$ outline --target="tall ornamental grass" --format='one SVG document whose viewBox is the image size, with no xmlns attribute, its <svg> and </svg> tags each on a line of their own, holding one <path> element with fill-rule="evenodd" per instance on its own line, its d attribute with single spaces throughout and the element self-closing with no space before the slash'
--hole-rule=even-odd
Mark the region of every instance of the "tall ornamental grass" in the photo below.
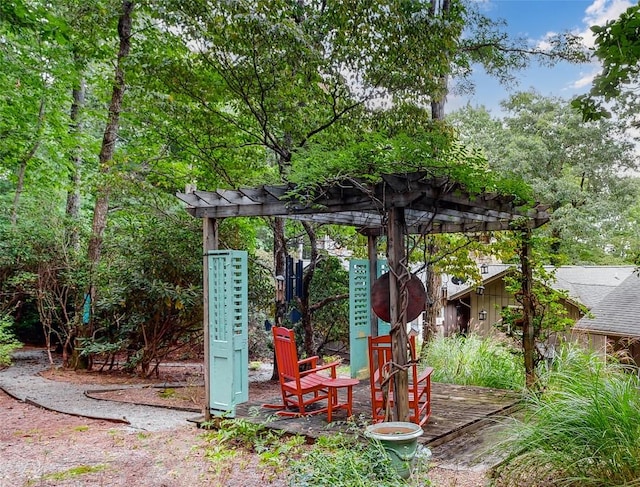
<svg viewBox="0 0 640 487">
<path fill-rule="evenodd" d="M 502 389 L 522 390 L 524 383 L 524 366 L 522 355 L 494 337 L 483 338 L 473 334 L 467 336 L 454 336 L 435 339 L 428 343 L 424 356 L 428 365 L 434 368 L 432 377 L 434 381 L 465 385 L 470 385 Z"/>
<path fill-rule="evenodd" d="M 616 487 L 640 485 L 640 385 L 636 371 L 627 369 L 616 363 L 606 362 L 600 357 L 575 348 L 561 350 L 554 367 L 541 379 L 545 385 L 543 392 L 529 396 L 524 416 L 505 429 L 509 434 L 500 447 L 509 454 L 505 462 L 496 469 L 496 486 L 561 486 L 580 487 L 599 486 Z"/>
</svg>

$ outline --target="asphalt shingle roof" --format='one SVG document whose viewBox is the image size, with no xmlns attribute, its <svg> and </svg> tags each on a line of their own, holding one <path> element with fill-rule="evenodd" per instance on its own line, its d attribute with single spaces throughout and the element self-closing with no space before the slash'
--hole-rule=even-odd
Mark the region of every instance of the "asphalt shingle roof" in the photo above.
<svg viewBox="0 0 640 487">
<path fill-rule="evenodd" d="M 630 337 L 640 337 L 640 276 L 636 273 L 631 273 L 616 289 L 607 294 L 607 299 L 603 299 L 590 312 L 593 317 L 585 316 L 576 323 L 576 329 L 611 335 Z"/>
<path fill-rule="evenodd" d="M 589 309 L 591 309 L 598 305 L 609 293 L 615 289 L 632 274 L 634 270 L 634 266 L 562 266 L 557 269 L 556 274 L 556 282 L 552 285 L 556 289 L 566 290 L 569 294 L 569 296 L 583 304 Z"/>
<path fill-rule="evenodd" d="M 598 305 L 608 294 L 619 287 L 623 281 L 633 274 L 634 266 L 561 266 L 555 270 L 555 282 L 551 284 L 554 289 L 566 291 L 571 299 L 591 309 Z M 468 281 L 458 285 L 454 285 L 450 277 L 445 277 L 450 298 L 460 297 L 470 291 L 474 284 Z M 488 268 L 488 273 L 482 275 L 484 283 L 496 277 L 515 265 L 497 264 L 490 264 Z M 553 270 L 551 266 L 546 270 Z"/>
</svg>

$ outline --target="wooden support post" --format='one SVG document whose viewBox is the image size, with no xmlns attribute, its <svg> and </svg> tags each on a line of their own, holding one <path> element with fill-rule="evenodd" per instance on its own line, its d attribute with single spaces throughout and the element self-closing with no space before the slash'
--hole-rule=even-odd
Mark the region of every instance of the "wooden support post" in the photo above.
<svg viewBox="0 0 640 487">
<path fill-rule="evenodd" d="M 404 215 L 404 208 L 393 208 L 389 211 L 388 224 L 388 260 L 390 272 L 390 283 L 389 287 L 390 297 L 391 338 L 394 380 L 394 405 L 392 416 L 392 421 L 409 421 L 409 413 L 407 355 L 408 338 L 407 333 L 406 310 L 408 302 L 407 295 L 407 284 L 410 278 L 410 274 L 406 264 L 406 253 L 404 237 L 405 220 Z"/>
<path fill-rule="evenodd" d="M 210 386 L 210 354 L 209 347 L 210 343 L 209 326 L 209 283 L 208 260 L 207 256 L 209 251 L 218 249 L 218 220 L 206 217 L 203 220 L 203 315 L 204 337 L 204 354 L 205 388 L 205 421 L 211 421 Z"/>
<path fill-rule="evenodd" d="M 368 249 L 369 271 L 370 290 L 373 286 L 377 278 L 377 237 L 373 235 L 368 235 Z M 378 324 L 378 318 L 375 313 L 371 312 L 371 336 L 376 337 L 379 335 Z"/>
</svg>

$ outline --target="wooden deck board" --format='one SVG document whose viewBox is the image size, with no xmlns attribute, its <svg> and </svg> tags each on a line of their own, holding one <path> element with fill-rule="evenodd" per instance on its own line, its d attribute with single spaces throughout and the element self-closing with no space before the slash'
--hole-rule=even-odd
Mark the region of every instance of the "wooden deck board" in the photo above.
<svg viewBox="0 0 640 487">
<path fill-rule="evenodd" d="M 432 387 L 432 414 L 427 424 L 423 426 L 424 434 L 419 440 L 423 444 L 434 446 L 450 440 L 466 432 L 472 431 L 487 423 L 507 414 L 517 407 L 521 397 L 517 392 L 469 386 L 462 386 L 433 382 Z M 334 423 L 328 425 L 325 412 L 303 417 L 278 417 L 273 409 L 261 408 L 259 403 L 244 403 L 236 408 L 236 416 L 257 422 L 264 422 L 270 427 L 278 429 L 294 434 L 300 434 L 312 438 L 338 431 L 348 431 L 351 425 L 347 424 L 344 410 L 335 413 Z M 353 416 L 364 422 L 371 422 L 370 396 L 368 381 L 361 381 L 360 385 L 354 387 L 353 406 Z M 279 398 L 275 396 L 271 402 L 279 404 Z"/>
</svg>

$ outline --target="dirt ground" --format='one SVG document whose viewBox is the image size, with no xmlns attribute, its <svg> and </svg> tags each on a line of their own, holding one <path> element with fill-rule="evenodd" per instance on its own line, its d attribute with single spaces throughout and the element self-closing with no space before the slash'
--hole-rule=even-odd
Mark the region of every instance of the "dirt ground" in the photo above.
<svg viewBox="0 0 640 487">
<path fill-rule="evenodd" d="M 139 432 L 118 424 L 66 415 L 44 410 L 16 400 L 0 392 L 0 470 L 0 487 L 19 486 L 142 486 L 165 487 L 214 486 L 241 487 L 287 486 L 286 471 L 261 465 L 257 455 L 241 451 L 233 453 L 219 451 L 208 441 L 206 432 L 190 425 L 161 432 Z M 199 411 L 204 401 L 202 367 L 197 365 L 174 365 L 161 368 L 161 376 L 152 381 L 121 373 L 74 372 L 57 369 L 46 371 L 41 375 L 53 380 L 81 383 L 91 390 L 91 385 L 113 385 L 116 390 L 122 386 L 137 384 L 146 386 L 91 394 L 102 399 L 155 405 Z M 445 470 L 433 467 L 429 475 L 435 487 L 476 487 L 488 485 L 483 472 Z M 268 380 L 250 384 L 250 400 L 260 401 L 278 395 L 278 384 Z M 173 387 L 177 383 L 186 384 L 186 387 Z"/>
</svg>

